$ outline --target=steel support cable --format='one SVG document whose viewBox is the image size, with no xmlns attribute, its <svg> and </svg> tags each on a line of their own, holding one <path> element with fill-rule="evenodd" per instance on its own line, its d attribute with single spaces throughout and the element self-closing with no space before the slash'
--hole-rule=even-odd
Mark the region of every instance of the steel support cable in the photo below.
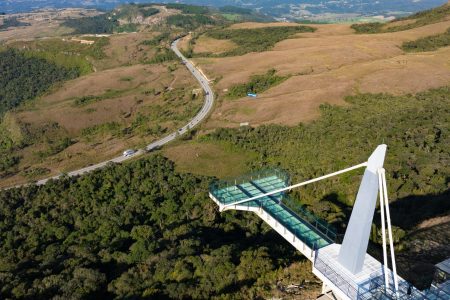
<svg viewBox="0 0 450 300">
<path fill-rule="evenodd" d="M 283 188 L 275 190 L 271 192 L 266 193 L 246 199 L 242 200 L 229 204 L 223 206 L 221 210 L 224 210 L 225 208 L 241 204 L 247 202 L 255 200 L 261 198 L 269 196 L 274 194 L 279 193 L 303 186 L 312 183 L 325 179 L 345 173 L 359 168 L 366 167 L 367 167 L 367 162 L 366 162 L 332 173 L 316 178 L 303 182 Z"/>
</svg>

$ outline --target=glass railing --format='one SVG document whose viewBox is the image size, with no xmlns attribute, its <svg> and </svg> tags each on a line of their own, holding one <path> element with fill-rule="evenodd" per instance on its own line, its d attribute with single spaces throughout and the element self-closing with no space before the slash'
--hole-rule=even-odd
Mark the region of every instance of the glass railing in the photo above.
<svg viewBox="0 0 450 300">
<path fill-rule="evenodd" d="M 381 299 L 404 300 L 446 300 L 450 299 L 450 294 L 443 289 L 434 287 L 424 291 L 420 291 L 411 284 L 402 279 L 399 280 L 398 291 L 395 292 L 392 272 L 390 272 L 388 277 L 389 287 L 386 287 L 385 282 L 384 274 L 378 272 L 371 275 L 369 289 L 360 294 L 358 299 L 364 299 L 368 298 L 373 299 L 378 299 L 377 296 Z"/>
<path fill-rule="evenodd" d="M 236 202 L 250 198 L 246 194 L 239 190 L 239 186 L 241 186 L 250 183 L 248 182 L 256 181 L 267 178 L 272 178 L 276 179 L 278 183 L 282 183 L 282 185 L 276 188 L 288 187 L 289 181 L 289 177 L 287 173 L 279 169 L 273 168 L 271 169 L 266 169 L 251 173 L 234 179 L 218 180 L 214 181 L 210 184 L 209 189 L 210 193 L 219 201 L 223 204 L 227 205 Z M 281 195 L 277 194 L 276 197 Z"/>
<path fill-rule="evenodd" d="M 280 169 L 274 168 L 265 169 L 247 174 L 236 178 L 220 180 L 213 181 L 210 185 L 209 190 L 211 192 L 233 186 L 242 184 L 251 181 L 271 176 L 275 176 L 285 182 L 286 186 L 288 186 L 289 180 L 289 175 L 284 171 Z"/>
<path fill-rule="evenodd" d="M 286 228 L 300 240 L 307 245 L 310 249 L 317 249 L 321 248 L 330 244 L 330 241 L 323 237 L 305 224 L 303 220 L 297 216 L 292 212 L 286 209 L 287 208 L 273 202 L 272 206 L 271 204 L 261 206 L 267 214 L 277 221 Z"/>
<path fill-rule="evenodd" d="M 283 201 L 285 207 L 290 210 L 294 213 L 301 218 L 313 228 L 318 231 L 322 234 L 328 239 L 332 242 L 338 242 L 340 238 L 334 226 L 319 218 L 305 208 L 300 203 L 296 202 L 289 197 L 285 197 Z"/>
<path fill-rule="evenodd" d="M 321 248 L 336 240 L 337 235 L 335 229 L 325 221 L 318 218 L 301 206 L 297 206 L 282 192 L 272 195 L 256 199 L 256 200 L 239 204 L 241 208 L 246 206 L 251 207 L 259 206 L 270 214 L 275 219 L 281 223 L 295 235 L 313 249 Z M 210 191 L 218 201 L 226 205 L 230 205 L 249 198 L 287 187 L 289 183 L 289 177 L 286 172 L 278 169 L 266 169 L 233 179 L 217 181 L 210 184 Z M 291 204 L 287 206 L 279 203 L 282 202 Z M 276 203 L 278 207 L 271 207 Z M 295 206 L 295 210 L 290 208 Z"/>
<path fill-rule="evenodd" d="M 314 263 L 314 267 L 321 273 L 337 287 L 346 295 L 351 299 L 358 299 L 358 291 L 355 287 L 355 284 L 351 281 L 347 279 L 342 275 L 338 273 L 332 268 L 324 261 L 317 256 Z M 360 298 L 363 299 L 372 299 L 370 298 Z"/>
</svg>

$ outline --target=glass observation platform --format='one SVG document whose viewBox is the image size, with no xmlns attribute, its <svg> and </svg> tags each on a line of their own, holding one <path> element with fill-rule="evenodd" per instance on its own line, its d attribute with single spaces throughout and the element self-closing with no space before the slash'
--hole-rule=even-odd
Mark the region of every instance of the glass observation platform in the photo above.
<svg viewBox="0 0 450 300">
<path fill-rule="evenodd" d="M 237 209 L 245 207 L 248 208 L 260 208 L 277 221 L 304 243 L 311 249 L 318 249 L 326 246 L 332 243 L 336 237 L 336 233 L 327 223 L 308 212 L 299 205 L 292 209 L 282 202 L 292 203 L 284 192 L 277 193 L 250 201 L 241 203 L 238 202 L 278 190 L 289 186 L 289 176 L 283 171 L 276 169 L 270 169 L 251 174 L 231 180 L 218 181 L 211 184 L 209 191 L 221 205 Z M 236 206 L 232 205 L 238 203 Z"/>
</svg>

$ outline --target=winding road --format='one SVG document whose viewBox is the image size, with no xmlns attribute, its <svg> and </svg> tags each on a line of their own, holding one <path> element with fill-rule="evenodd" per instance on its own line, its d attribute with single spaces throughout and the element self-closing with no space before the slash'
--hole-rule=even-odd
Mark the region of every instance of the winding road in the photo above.
<svg viewBox="0 0 450 300">
<path fill-rule="evenodd" d="M 120 163 L 144 154 L 147 152 L 157 149 L 174 140 L 181 135 L 183 135 L 196 126 L 205 119 L 213 107 L 214 101 L 214 94 L 208 80 L 179 50 L 177 46 L 180 39 L 178 39 L 171 43 L 171 48 L 180 59 L 193 76 L 195 77 L 202 87 L 205 92 L 205 100 L 201 109 L 194 118 L 190 120 L 187 124 L 169 135 L 147 145 L 145 149 L 141 149 L 137 151 L 132 155 L 127 157 L 121 156 L 87 167 L 67 173 L 68 177 L 78 176 L 104 167 L 110 163 Z M 60 175 L 36 181 L 36 185 L 42 185 L 52 179 L 58 179 Z M 22 186 L 20 185 L 16 187 Z"/>
</svg>

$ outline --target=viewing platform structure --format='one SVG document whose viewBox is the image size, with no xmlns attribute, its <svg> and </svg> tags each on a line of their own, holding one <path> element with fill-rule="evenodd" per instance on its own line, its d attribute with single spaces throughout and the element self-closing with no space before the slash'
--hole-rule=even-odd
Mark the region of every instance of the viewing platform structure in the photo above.
<svg viewBox="0 0 450 300">
<path fill-rule="evenodd" d="M 221 181 L 213 183 L 210 187 L 210 197 L 219 207 L 219 211 L 232 210 L 250 211 L 255 213 L 270 226 L 274 229 L 304 255 L 312 260 L 314 256 L 314 250 L 330 245 L 336 237 L 336 233 L 326 222 L 322 221 L 306 211 L 302 213 L 297 214 L 282 202 L 287 199 L 285 192 L 279 192 L 250 201 L 239 203 L 241 201 L 253 197 L 257 197 L 276 190 L 286 188 L 289 184 L 289 177 L 285 172 L 275 169 L 262 171 L 229 181 Z"/>
<path fill-rule="evenodd" d="M 232 180 L 214 182 L 209 188 L 209 196 L 219 207 L 219 211 L 233 210 L 250 211 L 256 214 L 313 263 L 314 274 L 323 282 L 322 297 L 341 300 L 380 299 L 417 300 L 421 299 L 436 300 L 450 300 L 450 281 L 422 292 L 397 275 L 385 174 L 383 166 L 387 147 L 380 144 L 369 158 L 367 162 L 307 181 L 291 185 L 287 173 L 277 169 L 265 170 Z M 360 168 L 365 168 L 364 174 L 342 244 L 338 244 L 337 235 L 331 226 L 300 207 L 296 207 L 297 213 L 285 204 L 289 199 L 285 193 L 296 188 L 354 170 Z M 366 252 L 378 195 L 379 194 L 382 223 L 383 255 L 383 264 Z M 392 270 L 388 268 L 387 231 L 389 238 Z"/>
</svg>

